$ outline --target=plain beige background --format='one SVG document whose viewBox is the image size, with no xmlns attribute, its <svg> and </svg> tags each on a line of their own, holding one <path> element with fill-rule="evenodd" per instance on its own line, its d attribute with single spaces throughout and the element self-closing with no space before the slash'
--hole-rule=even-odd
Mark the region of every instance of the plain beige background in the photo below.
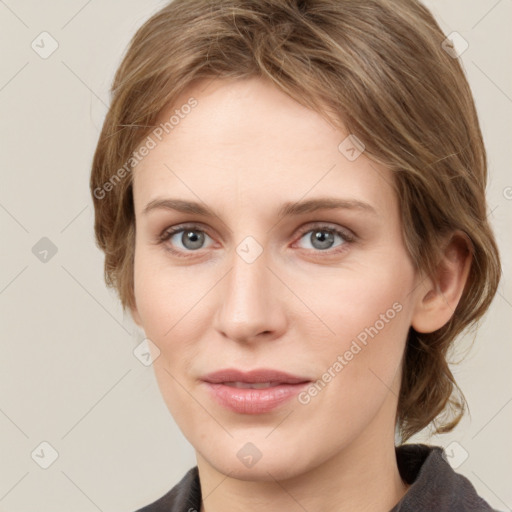
<svg viewBox="0 0 512 512">
<path fill-rule="evenodd" d="M 123 313 L 116 297 L 103 283 L 103 257 L 93 241 L 93 210 L 88 188 L 91 159 L 109 101 L 109 86 L 129 39 L 143 22 L 167 2 L 154 0 L 55 0 L 47 3 L 34 0 L 0 0 L 0 126 L 2 185 L 0 191 L 0 214 L 2 245 L 0 272 L 0 306 L 2 322 L 0 373 L 0 511 L 79 512 L 129 512 L 151 502 L 169 490 L 195 462 L 194 452 L 174 423 L 161 398 L 151 370 L 134 357 L 133 350 L 145 337 Z M 427 433 L 412 440 L 446 446 L 453 465 L 471 480 L 480 494 L 498 510 L 512 510 L 512 443 L 511 320 L 512 312 L 511 265 L 512 181 L 511 166 L 512 90 L 510 65 L 512 0 L 431 0 L 427 2 L 447 35 L 456 30 L 470 45 L 460 57 L 474 93 L 488 151 L 490 168 L 489 212 L 503 256 L 504 274 L 500 289 L 469 354 L 454 372 L 469 402 L 472 414 L 451 434 L 429 439 Z M 459 342 L 461 356 L 474 338 L 467 336 Z"/>
</svg>

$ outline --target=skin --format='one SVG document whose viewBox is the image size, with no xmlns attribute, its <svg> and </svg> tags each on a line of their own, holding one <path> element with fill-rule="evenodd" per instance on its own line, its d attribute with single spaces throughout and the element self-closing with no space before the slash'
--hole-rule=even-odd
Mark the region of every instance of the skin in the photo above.
<svg viewBox="0 0 512 512">
<path fill-rule="evenodd" d="M 418 274 L 407 253 L 401 233 L 400 213 L 389 170 L 378 166 L 363 154 L 351 162 L 337 148 L 348 134 L 333 127 L 317 113 L 309 110 L 261 79 L 253 79 L 200 82 L 190 87 L 162 117 L 164 121 L 193 95 L 199 103 L 135 168 L 133 178 L 136 229 L 134 318 L 160 352 L 153 364 L 158 384 L 170 412 L 196 452 L 203 497 L 202 512 L 228 512 L 237 510 L 296 511 L 389 511 L 407 491 L 396 466 L 394 432 L 402 357 L 410 325 L 423 332 L 434 331 L 448 321 L 459 299 L 470 266 L 462 243 L 448 244 L 437 281 Z M 236 414 L 213 401 L 199 377 L 222 368 L 272 368 L 317 380 L 350 348 L 353 339 L 398 303 L 402 308 L 308 404 L 293 399 L 270 413 L 251 415 Z M 370 208 L 341 208 L 279 217 L 277 212 L 283 203 L 325 197 L 365 202 Z M 217 212 L 218 216 L 205 216 L 160 208 L 143 211 L 151 201 L 172 198 L 201 202 Z M 158 244 L 159 237 L 170 227 L 193 222 L 204 235 L 204 243 L 196 250 L 179 233 Z M 263 251 L 251 264 L 238 255 L 237 247 L 250 235 Z M 236 454 L 249 441 L 263 454 L 255 466 L 245 467 Z M 310 237 L 327 229 L 347 231 L 351 237 L 336 235 L 324 251 Z M 169 251 L 173 247 L 182 257 Z"/>
</svg>

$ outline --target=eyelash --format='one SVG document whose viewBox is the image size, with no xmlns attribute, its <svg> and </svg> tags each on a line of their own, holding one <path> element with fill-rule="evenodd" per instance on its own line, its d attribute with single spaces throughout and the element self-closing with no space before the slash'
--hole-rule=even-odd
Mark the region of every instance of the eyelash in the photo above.
<svg viewBox="0 0 512 512">
<path fill-rule="evenodd" d="M 325 224 L 319 223 L 312 226 L 311 225 L 299 230 L 298 240 L 302 239 L 304 235 L 312 231 L 325 231 L 339 236 L 343 239 L 343 243 L 335 249 L 317 250 L 312 250 L 315 253 L 331 255 L 335 255 L 345 251 L 347 244 L 351 244 L 356 240 L 356 236 L 352 232 Z M 165 245 L 165 249 L 175 255 L 184 258 L 193 257 L 190 255 L 183 255 L 182 251 L 172 248 L 169 244 L 165 244 L 175 234 L 186 231 L 195 231 L 203 233 L 209 236 L 207 231 L 197 224 L 185 224 L 166 229 L 163 233 L 159 235 L 156 243 Z M 186 251 L 191 254 L 200 252 L 201 249 L 194 251 Z"/>
</svg>

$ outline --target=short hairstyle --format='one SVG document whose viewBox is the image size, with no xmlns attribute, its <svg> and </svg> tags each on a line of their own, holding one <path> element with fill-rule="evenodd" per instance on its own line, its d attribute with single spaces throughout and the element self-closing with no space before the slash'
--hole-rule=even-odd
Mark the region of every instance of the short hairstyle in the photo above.
<svg viewBox="0 0 512 512">
<path fill-rule="evenodd" d="M 239 79 L 260 76 L 303 105 L 314 110 L 342 130 L 354 135 L 364 144 L 366 157 L 393 170 L 406 248 L 417 269 L 433 277 L 447 235 L 459 229 L 469 237 L 472 262 L 466 287 L 450 321 L 434 333 L 417 333 L 411 326 L 404 354 L 401 386 L 395 423 L 403 441 L 433 422 L 436 432 L 449 432 L 460 420 L 468 406 L 448 366 L 447 353 L 457 335 L 476 323 L 488 308 L 496 292 L 501 272 L 499 253 L 487 216 L 485 190 L 487 179 L 487 158 L 472 94 L 458 58 L 444 48 L 445 36 L 429 10 L 416 0 L 175 0 L 156 13 L 136 32 L 117 71 L 111 89 L 111 104 L 105 119 L 93 159 L 90 185 L 95 211 L 95 233 L 98 246 L 105 252 L 105 282 L 116 289 L 124 307 L 135 307 L 134 274 L 135 221 L 132 190 L 132 169 L 138 164 L 133 155 L 161 115 L 188 86 L 200 79 Z"/>
</svg>

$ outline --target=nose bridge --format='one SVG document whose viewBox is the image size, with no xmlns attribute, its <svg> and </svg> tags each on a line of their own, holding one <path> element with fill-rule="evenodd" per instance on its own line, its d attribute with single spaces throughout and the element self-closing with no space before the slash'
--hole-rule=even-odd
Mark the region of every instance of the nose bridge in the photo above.
<svg viewBox="0 0 512 512">
<path fill-rule="evenodd" d="M 222 291 L 221 303 L 217 317 L 217 329 L 229 337 L 238 340 L 247 340 L 263 332 L 272 332 L 278 330 L 280 312 L 277 303 L 277 293 L 275 279 L 272 273 L 266 266 L 270 263 L 266 250 L 253 237 L 246 237 L 233 251 L 231 263 L 231 270 L 224 280 Z"/>
</svg>

